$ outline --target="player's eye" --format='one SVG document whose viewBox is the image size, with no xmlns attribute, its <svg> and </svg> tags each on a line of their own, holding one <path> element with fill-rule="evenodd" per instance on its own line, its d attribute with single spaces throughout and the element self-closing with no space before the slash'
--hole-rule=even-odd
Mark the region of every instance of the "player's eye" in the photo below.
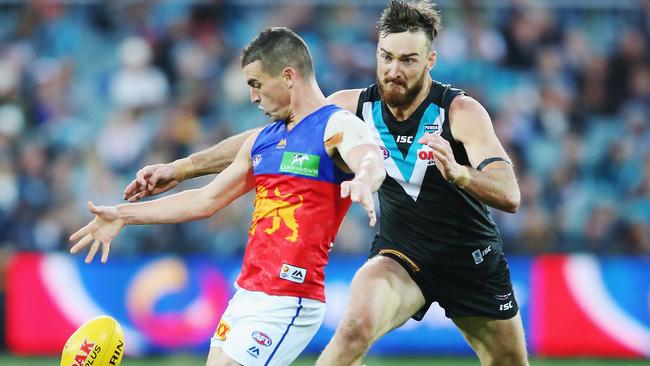
<svg viewBox="0 0 650 366">
<path fill-rule="evenodd" d="M 414 59 L 410 58 L 403 60 L 403 63 L 406 65 L 412 65 L 415 61 Z"/>
</svg>

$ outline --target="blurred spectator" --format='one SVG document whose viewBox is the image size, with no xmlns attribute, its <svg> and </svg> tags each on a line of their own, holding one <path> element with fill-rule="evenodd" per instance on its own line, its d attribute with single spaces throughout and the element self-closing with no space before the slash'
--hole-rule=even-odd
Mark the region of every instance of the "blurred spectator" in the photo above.
<svg viewBox="0 0 650 366">
<path fill-rule="evenodd" d="M 133 109 L 144 108 L 162 105 L 166 101 L 169 90 L 169 86 L 166 79 L 162 73 L 150 64 L 152 56 L 151 46 L 143 39 L 138 37 L 132 37 L 123 41 L 119 48 L 120 59 L 122 64 L 122 69 L 118 71 L 112 80 L 110 89 L 111 97 L 118 107 L 126 109 Z"/>
</svg>

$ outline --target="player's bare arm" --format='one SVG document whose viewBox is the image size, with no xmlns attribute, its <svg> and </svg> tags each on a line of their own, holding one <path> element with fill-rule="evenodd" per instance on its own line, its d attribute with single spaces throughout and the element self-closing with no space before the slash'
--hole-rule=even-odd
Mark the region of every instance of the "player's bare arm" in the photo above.
<svg viewBox="0 0 650 366">
<path fill-rule="evenodd" d="M 252 134 L 245 142 L 239 151 L 234 161 L 219 175 L 210 183 L 203 188 L 185 191 L 149 202 L 124 204 L 116 206 L 95 206 L 92 202 L 88 203 L 89 210 L 96 216 L 91 222 L 70 236 L 72 242 L 78 241 L 69 251 L 74 254 L 87 246 L 92 242 L 85 263 L 90 263 L 101 245 L 102 249 L 102 264 L 107 261 L 111 242 L 125 225 L 179 223 L 208 217 L 254 187 L 250 157 L 251 146 L 257 134 Z"/>
<path fill-rule="evenodd" d="M 376 214 L 372 194 L 378 190 L 386 175 L 381 151 L 373 141 L 369 130 L 365 123 L 349 112 L 343 111 L 331 118 L 325 132 L 325 146 L 331 156 L 337 151 L 344 163 L 344 168 L 348 168 L 356 174 L 352 180 L 341 183 L 341 197 L 349 197 L 352 201 L 360 204 L 368 214 L 370 222 L 370 226 L 374 226 L 376 222 Z"/>
<path fill-rule="evenodd" d="M 447 180 L 458 185 L 489 206 L 508 212 L 514 213 L 518 209 L 520 201 L 520 193 L 512 165 L 508 156 L 495 134 L 489 115 L 480 103 L 468 96 L 460 96 L 455 98 L 450 107 L 450 120 L 452 134 L 456 140 L 462 142 L 466 150 L 472 167 L 464 166 L 457 163 L 453 155 L 449 142 L 437 135 L 428 134 L 421 138 L 420 142 L 428 145 L 434 149 L 438 168 Z"/>
<path fill-rule="evenodd" d="M 145 197 L 159 194 L 173 188 L 184 180 L 200 176 L 219 173 L 232 163 L 239 149 L 250 135 L 260 130 L 254 129 L 230 137 L 209 148 L 193 154 L 185 158 L 179 159 L 171 163 L 148 165 L 137 172 L 136 177 L 125 189 L 123 199 L 133 202 L 137 201 Z"/>
<path fill-rule="evenodd" d="M 168 191 L 184 180 L 206 175 L 220 173 L 232 162 L 243 143 L 251 135 L 261 129 L 253 129 L 228 138 L 211 147 L 170 163 L 148 165 L 138 171 L 135 178 L 124 190 L 123 199 L 131 202 L 135 202 L 145 197 L 152 196 Z M 337 105 L 355 114 L 359 95 L 362 89 L 340 90 L 327 98 L 327 103 Z"/>
<path fill-rule="evenodd" d="M 335 92 L 326 98 L 326 102 L 329 104 L 334 104 L 342 108 L 355 114 L 356 112 L 359 96 L 363 89 L 348 89 Z"/>
</svg>

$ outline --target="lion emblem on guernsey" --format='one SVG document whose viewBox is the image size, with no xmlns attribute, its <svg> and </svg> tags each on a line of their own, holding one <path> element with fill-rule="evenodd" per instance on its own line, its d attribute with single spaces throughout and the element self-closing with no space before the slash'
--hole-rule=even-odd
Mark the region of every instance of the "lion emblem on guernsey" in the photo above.
<svg viewBox="0 0 650 366">
<path fill-rule="evenodd" d="M 298 223 L 295 217 L 295 210 L 304 204 L 302 195 L 289 193 L 289 194 L 282 195 L 277 186 L 274 191 L 274 195 L 270 198 L 267 188 L 259 185 L 256 190 L 256 196 L 254 202 L 254 209 L 250 234 L 254 234 L 259 223 L 266 218 L 272 218 L 272 226 L 263 230 L 266 234 L 270 235 L 279 230 L 282 223 L 292 232 L 286 239 L 295 243 L 298 237 L 299 227 Z"/>
</svg>

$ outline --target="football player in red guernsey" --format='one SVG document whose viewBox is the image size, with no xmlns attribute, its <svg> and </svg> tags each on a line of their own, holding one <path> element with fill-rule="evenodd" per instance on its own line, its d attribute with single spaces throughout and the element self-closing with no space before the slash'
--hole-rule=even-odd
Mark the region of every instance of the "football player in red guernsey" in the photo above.
<svg viewBox="0 0 650 366">
<path fill-rule="evenodd" d="M 376 217 L 372 195 L 380 186 L 385 176 L 381 151 L 374 142 L 366 124 L 353 114 L 334 105 L 328 105 L 315 79 L 311 57 L 305 42 L 291 30 L 284 28 L 269 28 L 259 34 L 244 50 L 242 57 L 243 72 L 250 88 L 250 100 L 275 121 L 247 138 L 232 164 L 206 186 L 144 203 L 126 204 L 113 207 L 88 205 L 95 218 L 69 238 L 73 241 L 72 254 L 91 245 L 85 262 L 90 262 L 101 246 L 102 262 L 106 262 L 111 242 L 125 225 L 176 223 L 208 217 L 253 188 L 256 192 L 253 215 L 242 270 L 236 282 L 237 290 L 224 313 L 212 339 L 207 365 L 288 365 L 299 355 L 319 328 L 325 312 L 324 268 L 328 260 L 328 252 L 351 201 L 359 203 L 367 212 L 372 226 Z"/>
</svg>

